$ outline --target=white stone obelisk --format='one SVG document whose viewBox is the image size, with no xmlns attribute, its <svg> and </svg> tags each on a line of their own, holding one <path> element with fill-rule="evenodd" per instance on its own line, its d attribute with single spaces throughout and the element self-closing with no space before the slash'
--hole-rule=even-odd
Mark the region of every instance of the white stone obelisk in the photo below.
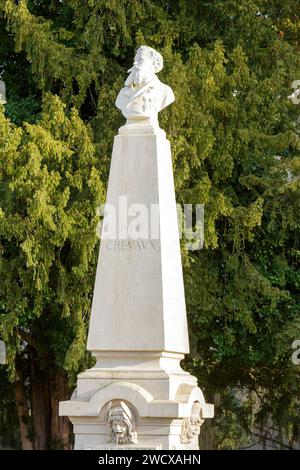
<svg viewBox="0 0 300 470">
<path fill-rule="evenodd" d="M 163 58 L 157 51 L 142 45 L 138 50 L 130 74 L 115 103 L 127 120 L 114 141 L 107 195 L 106 207 L 110 217 L 104 219 L 94 292 L 87 347 L 97 359 L 96 365 L 78 376 L 77 388 L 70 401 L 60 403 L 60 415 L 69 416 L 74 426 L 75 449 L 197 449 L 200 427 L 204 419 L 213 417 L 213 405 L 207 404 L 195 378 L 181 369 L 180 362 L 189 351 L 187 323 L 170 144 L 163 131 L 159 128 L 157 116 L 159 111 L 175 100 L 171 88 L 161 83 L 156 75 L 163 67 Z"/>
</svg>

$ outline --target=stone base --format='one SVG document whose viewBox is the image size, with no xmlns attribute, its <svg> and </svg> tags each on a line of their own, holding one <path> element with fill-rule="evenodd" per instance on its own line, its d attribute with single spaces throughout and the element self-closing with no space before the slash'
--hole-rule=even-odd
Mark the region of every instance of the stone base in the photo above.
<svg viewBox="0 0 300 470">
<path fill-rule="evenodd" d="M 78 376 L 77 388 L 70 401 L 60 402 L 60 416 L 69 416 L 74 427 L 75 441 L 75 449 L 87 450 L 93 449 L 121 450 L 126 449 L 198 449 L 198 439 L 201 425 L 204 419 L 213 417 L 213 405 L 207 404 L 195 378 L 181 369 L 180 364 L 183 355 L 171 353 L 141 353 L 101 352 L 97 357 L 97 363 L 95 367 L 86 371 Z M 119 409 L 122 407 L 129 434 L 118 442 L 114 440 L 117 434 L 112 431 L 113 426 L 116 430 Z"/>
</svg>

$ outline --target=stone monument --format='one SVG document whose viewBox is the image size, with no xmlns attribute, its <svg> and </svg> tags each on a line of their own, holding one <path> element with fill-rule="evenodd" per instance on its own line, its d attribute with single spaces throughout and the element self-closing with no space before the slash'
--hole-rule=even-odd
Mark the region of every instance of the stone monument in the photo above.
<svg viewBox="0 0 300 470">
<path fill-rule="evenodd" d="M 198 449 L 198 439 L 201 425 L 205 418 L 213 418 L 213 405 L 206 403 L 196 379 L 180 367 L 180 362 L 189 351 L 187 324 L 179 238 L 170 144 L 158 123 L 158 112 L 175 100 L 172 89 L 160 81 L 156 75 L 163 67 L 163 58 L 158 52 L 148 46 L 141 46 L 137 51 L 127 79 L 116 100 L 116 105 L 127 120 L 114 141 L 106 204 L 116 208 L 120 227 L 118 236 L 105 236 L 103 226 L 89 329 L 87 348 L 97 360 L 96 366 L 78 375 L 77 388 L 69 401 L 60 402 L 60 416 L 69 416 L 74 428 L 76 449 Z M 135 205 L 145 208 L 157 207 L 158 228 L 155 235 L 145 236 L 145 224 L 136 221 L 136 231 L 131 235 L 121 216 L 120 197 L 126 196 L 128 206 Z"/>
</svg>

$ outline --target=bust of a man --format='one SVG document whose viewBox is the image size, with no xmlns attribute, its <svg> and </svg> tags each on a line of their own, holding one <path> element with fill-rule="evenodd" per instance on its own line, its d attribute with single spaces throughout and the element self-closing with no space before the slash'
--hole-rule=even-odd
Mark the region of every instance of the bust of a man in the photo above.
<svg viewBox="0 0 300 470">
<path fill-rule="evenodd" d="M 121 89 L 116 100 L 116 106 L 120 109 L 127 120 L 126 124 L 148 124 L 157 125 L 157 113 L 170 104 L 175 100 L 173 92 L 171 88 L 160 81 L 156 75 L 163 67 L 163 59 L 160 53 L 147 46 L 140 46 L 136 53 L 134 60 L 133 67 L 128 70 L 129 75 L 125 83 L 125 87 Z"/>
</svg>

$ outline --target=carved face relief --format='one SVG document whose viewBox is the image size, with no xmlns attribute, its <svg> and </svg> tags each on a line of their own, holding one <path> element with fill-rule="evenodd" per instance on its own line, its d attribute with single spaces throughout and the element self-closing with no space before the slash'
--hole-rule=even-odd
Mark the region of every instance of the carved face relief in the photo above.
<svg viewBox="0 0 300 470">
<path fill-rule="evenodd" d="M 117 443 L 122 439 L 126 438 L 125 437 L 128 433 L 128 426 L 126 422 L 123 417 L 122 412 L 120 412 L 120 415 L 115 415 L 113 420 L 112 421 L 112 430 L 115 437 Z"/>
<path fill-rule="evenodd" d="M 189 418 L 190 422 L 191 433 L 194 435 L 199 435 L 200 433 L 200 428 L 203 422 L 203 420 L 201 420 L 200 416 L 192 416 Z"/>
<path fill-rule="evenodd" d="M 191 416 L 183 419 L 181 435 L 180 439 L 182 444 L 190 444 L 195 436 L 199 435 L 201 426 L 204 421 L 200 416 L 201 407 L 199 402 L 195 402 L 192 407 Z"/>
<path fill-rule="evenodd" d="M 107 418 L 107 422 L 108 442 L 113 442 L 117 444 L 137 443 L 137 436 L 135 428 L 135 423 L 134 416 L 129 407 L 122 401 L 120 401 L 119 404 L 112 406 L 110 402 L 109 409 Z"/>
</svg>

